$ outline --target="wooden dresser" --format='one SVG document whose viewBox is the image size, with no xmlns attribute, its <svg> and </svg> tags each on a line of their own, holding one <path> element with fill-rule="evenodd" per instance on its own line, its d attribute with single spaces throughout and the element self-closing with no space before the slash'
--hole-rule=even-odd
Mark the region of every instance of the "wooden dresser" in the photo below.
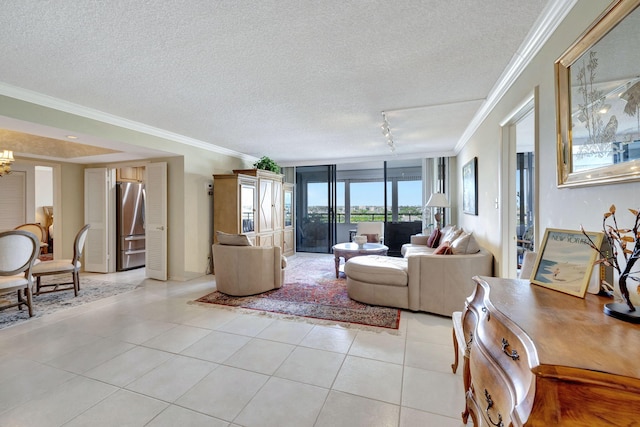
<svg viewBox="0 0 640 427">
<path fill-rule="evenodd" d="M 484 277 L 475 277 L 476 287 L 474 294 L 469 297 L 462 319 L 464 340 L 467 344 L 464 361 L 466 400 L 467 407 L 463 416 L 465 423 L 470 413 L 476 426 L 640 426 L 640 326 L 620 321 L 603 314 L 603 304 L 612 300 L 589 294 L 582 299 L 531 284 L 527 281 Z"/>
</svg>

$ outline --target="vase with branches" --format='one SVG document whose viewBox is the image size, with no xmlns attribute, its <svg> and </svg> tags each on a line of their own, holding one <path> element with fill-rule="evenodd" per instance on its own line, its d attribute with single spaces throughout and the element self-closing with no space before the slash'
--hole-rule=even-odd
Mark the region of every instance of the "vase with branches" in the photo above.
<svg viewBox="0 0 640 427">
<path fill-rule="evenodd" d="M 599 253 L 600 259 L 595 262 L 612 267 L 618 274 L 618 283 L 623 302 L 616 307 L 608 303 L 605 307 L 605 312 L 615 317 L 620 317 L 635 323 L 640 323 L 640 318 L 630 296 L 629 286 L 631 282 L 635 282 L 634 290 L 640 293 L 640 270 L 634 267 L 640 256 L 640 210 L 628 209 L 634 217 L 633 228 L 623 228 L 618 225 L 615 205 L 611 205 L 608 212 L 604 212 L 602 223 L 605 238 L 609 244 L 609 250 L 604 251 L 591 240 L 581 226 L 581 230 L 590 243 L 591 248 Z M 621 304 L 627 313 L 619 313 L 621 309 Z M 616 312 L 610 312 L 613 308 Z"/>
</svg>

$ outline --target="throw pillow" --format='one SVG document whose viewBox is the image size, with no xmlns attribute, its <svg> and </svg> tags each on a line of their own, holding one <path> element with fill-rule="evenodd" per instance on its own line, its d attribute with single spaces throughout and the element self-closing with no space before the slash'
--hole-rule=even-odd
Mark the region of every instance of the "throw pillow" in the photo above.
<svg viewBox="0 0 640 427">
<path fill-rule="evenodd" d="M 437 248 L 439 244 L 441 235 L 441 233 L 439 229 L 435 228 L 431 234 L 427 242 L 427 246 L 431 248 Z"/>
<path fill-rule="evenodd" d="M 218 242 L 222 245 L 241 246 L 252 246 L 251 242 L 247 236 L 242 234 L 231 234 L 220 231 L 216 232 Z"/>
<path fill-rule="evenodd" d="M 434 254 L 439 254 L 446 255 L 454 253 L 451 250 L 450 244 L 448 241 L 444 241 L 443 243 L 439 245 L 433 253 Z"/>
<path fill-rule="evenodd" d="M 458 228 L 454 225 L 455 226 L 451 226 L 443 236 L 441 241 L 446 241 L 453 242 L 463 231 L 464 230 L 460 228 Z"/>
<path fill-rule="evenodd" d="M 440 229 L 442 238 L 443 237 L 446 236 L 451 230 L 457 228 L 455 225 L 446 225 Z"/>
<path fill-rule="evenodd" d="M 476 253 L 480 251 L 480 247 L 472 233 L 462 233 L 457 239 L 452 242 L 451 247 L 453 254 L 472 254 Z"/>
<path fill-rule="evenodd" d="M 362 235 L 367 237 L 367 243 L 379 243 L 379 235 L 377 234 L 362 234 Z"/>
</svg>

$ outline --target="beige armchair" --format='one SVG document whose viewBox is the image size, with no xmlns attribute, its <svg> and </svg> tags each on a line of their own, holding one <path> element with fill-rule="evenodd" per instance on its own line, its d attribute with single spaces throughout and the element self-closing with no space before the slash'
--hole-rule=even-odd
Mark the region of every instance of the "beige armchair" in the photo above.
<svg viewBox="0 0 640 427">
<path fill-rule="evenodd" d="M 284 273 L 286 265 L 286 259 L 282 255 L 280 247 L 243 246 L 226 245 L 215 243 L 212 248 L 217 290 L 223 293 L 234 296 L 244 296 L 257 294 L 281 287 L 284 282 Z"/>
<path fill-rule="evenodd" d="M 369 243 L 377 243 L 384 244 L 384 222 L 357 222 L 357 228 L 356 235 L 367 235 Z M 376 242 L 374 239 L 371 239 L 377 235 L 378 237 Z"/>
</svg>

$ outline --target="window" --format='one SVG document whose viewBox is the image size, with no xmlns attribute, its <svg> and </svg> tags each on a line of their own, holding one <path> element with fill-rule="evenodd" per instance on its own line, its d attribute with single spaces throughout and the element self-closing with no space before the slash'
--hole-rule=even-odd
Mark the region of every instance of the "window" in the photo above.
<svg viewBox="0 0 640 427">
<path fill-rule="evenodd" d="M 326 182 L 315 183 L 311 182 L 307 184 L 307 192 L 308 202 L 307 215 L 315 221 L 324 223 L 328 222 L 329 208 L 327 204 L 328 198 L 328 186 Z M 338 223 L 345 223 L 345 182 L 336 182 L 336 215 Z"/>
<path fill-rule="evenodd" d="M 384 221 L 384 188 L 382 180 L 375 182 L 349 182 L 350 204 L 350 223 L 373 221 Z"/>
<path fill-rule="evenodd" d="M 397 200 L 398 214 L 397 222 L 403 222 L 422 221 L 422 180 L 412 180 L 410 181 L 398 181 L 397 186 L 397 191 L 398 195 Z"/>
</svg>

